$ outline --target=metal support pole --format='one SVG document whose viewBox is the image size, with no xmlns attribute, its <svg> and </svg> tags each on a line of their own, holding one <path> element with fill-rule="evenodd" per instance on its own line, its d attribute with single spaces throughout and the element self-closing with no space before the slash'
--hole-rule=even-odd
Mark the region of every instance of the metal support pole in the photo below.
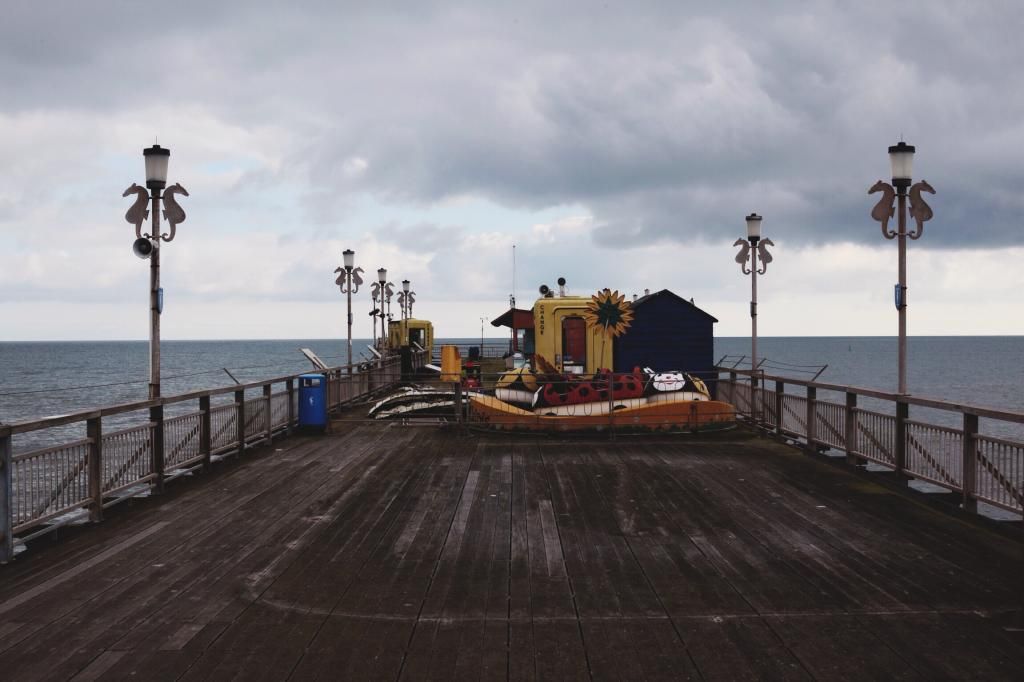
<svg viewBox="0 0 1024 682">
<path fill-rule="evenodd" d="M 13 529 L 14 525 L 13 500 L 13 473 L 12 450 L 12 437 L 9 430 L 0 435 L 0 565 L 10 562 L 14 557 Z"/>
<path fill-rule="evenodd" d="M 751 379 L 752 390 L 756 385 L 757 359 L 757 256 L 756 239 L 752 239 L 751 258 L 751 271 L 752 293 L 750 311 L 752 330 L 752 349 L 751 366 L 752 370 Z"/>
<path fill-rule="evenodd" d="M 378 347 L 377 346 L 377 313 L 373 312 L 370 316 L 374 318 L 374 348 Z M 378 300 L 374 299 L 374 305 L 377 305 L 377 301 Z"/>
<path fill-rule="evenodd" d="M 149 399 L 160 397 L 161 393 L 160 383 L 161 379 L 159 290 L 160 286 L 160 244 L 161 240 L 159 219 L 160 213 L 160 190 L 152 187 L 151 192 L 152 205 L 151 210 L 152 223 L 151 234 L 154 248 L 150 256 L 150 288 L 149 297 L 150 319 L 150 336 L 149 340 L 150 360 L 150 370 Z"/>
<path fill-rule="evenodd" d="M 907 395 L 907 287 L 906 258 L 906 207 L 907 195 L 905 186 L 901 185 L 898 188 L 898 270 L 900 297 L 898 311 L 898 394 Z"/>
<path fill-rule="evenodd" d="M 352 274 L 350 269 L 346 269 L 347 306 L 347 354 L 348 374 L 352 375 L 352 326 L 353 322 L 352 307 Z"/>
</svg>

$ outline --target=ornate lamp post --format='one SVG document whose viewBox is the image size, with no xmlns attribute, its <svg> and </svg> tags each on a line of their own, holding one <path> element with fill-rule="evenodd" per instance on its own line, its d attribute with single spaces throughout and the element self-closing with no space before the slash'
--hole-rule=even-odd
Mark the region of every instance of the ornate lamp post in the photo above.
<svg viewBox="0 0 1024 682">
<path fill-rule="evenodd" d="M 343 293 L 347 294 L 347 329 L 348 373 L 352 373 L 352 325 L 353 321 L 352 310 L 352 294 L 357 292 L 363 281 L 360 275 L 364 270 L 354 267 L 354 251 L 347 249 L 343 253 L 343 267 L 336 268 L 335 273 L 340 273 L 335 282 Z"/>
<path fill-rule="evenodd" d="M 767 250 L 767 246 L 775 246 L 770 239 L 761 239 L 761 225 L 762 217 L 753 213 L 746 217 L 747 233 L 747 239 L 738 239 L 733 245 L 742 247 L 735 259 L 741 266 L 743 273 L 751 275 L 752 289 L 750 312 L 752 328 L 752 356 L 751 360 L 752 372 L 752 384 L 756 386 L 757 353 L 757 275 L 766 273 L 767 266 L 773 259 L 771 255 Z M 758 269 L 758 255 L 761 259 L 761 267 Z M 749 270 L 747 266 L 748 259 L 750 264 Z"/>
<path fill-rule="evenodd" d="M 160 317 L 163 306 L 163 291 L 160 285 L 160 241 L 169 242 L 174 239 L 177 225 L 185 221 L 186 216 L 184 211 L 174 198 L 174 194 L 190 195 L 179 183 L 166 187 L 167 174 L 170 151 L 157 145 L 143 150 L 146 174 L 146 189 L 134 183 L 122 195 L 136 194 L 136 199 L 125 215 L 127 222 L 135 225 L 136 239 L 133 244 L 133 252 L 140 258 L 150 260 L 150 282 L 149 293 L 150 321 L 150 367 L 149 398 L 160 397 Z M 161 199 L 163 203 L 163 214 L 170 227 L 168 234 L 160 232 Z M 152 218 L 150 232 L 143 233 L 142 226 L 148 217 Z"/>
<path fill-rule="evenodd" d="M 392 319 L 392 315 L 390 312 L 390 304 L 391 300 L 394 295 L 394 284 L 390 282 L 385 282 L 383 285 L 383 295 L 382 308 L 381 313 L 384 318 L 385 308 L 384 302 L 386 303 L 386 325 L 387 330 L 386 339 L 390 336 L 390 323 Z M 387 348 L 389 344 L 385 343 L 385 348 Z M 382 327 L 385 323 L 382 320 Z"/>
<path fill-rule="evenodd" d="M 412 309 L 415 299 L 416 292 L 412 291 L 409 291 L 406 297 L 406 312 L 407 320 L 412 319 Z"/>
<path fill-rule="evenodd" d="M 898 394 L 907 394 L 907 373 L 906 358 L 907 354 L 906 331 L 907 288 L 906 283 L 906 238 L 917 240 L 923 233 L 923 223 L 931 219 L 934 213 L 921 196 L 921 192 L 935 193 L 934 189 L 924 180 L 911 185 L 913 156 L 916 148 L 901 141 L 888 149 L 891 165 L 892 185 L 879 180 L 868 190 L 868 194 L 882 191 L 882 197 L 872 210 L 871 217 L 880 222 L 883 235 L 886 239 L 898 239 L 898 282 L 894 287 L 895 303 L 898 313 Z M 909 214 L 916 220 L 917 230 L 908 233 L 906 227 L 907 202 L 909 196 Z M 897 231 L 893 232 L 888 227 L 888 222 L 898 210 Z M 898 207 L 894 208 L 893 203 L 898 197 Z"/>
<path fill-rule="evenodd" d="M 382 267 L 377 270 L 378 278 L 378 292 L 380 299 L 379 316 L 381 321 L 380 344 L 380 349 L 382 353 L 386 352 L 386 322 L 385 305 L 387 282 L 387 269 Z"/>
<path fill-rule="evenodd" d="M 408 318 L 410 317 L 411 303 L 415 293 L 410 290 L 411 285 L 410 280 L 407 279 L 402 281 L 402 291 L 398 293 L 397 300 L 401 308 L 402 330 L 402 335 L 401 344 L 406 345 L 410 345 L 408 333 Z"/>
<path fill-rule="evenodd" d="M 378 316 L 379 318 L 380 309 L 377 304 L 379 297 L 382 301 L 382 288 L 378 282 L 372 282 L 370 286 L 371 296 L 374 306 L 369 315 L 373 318 L 373 344 L 376 349 L 378 346 L 377 323 Z"/>
</svg>

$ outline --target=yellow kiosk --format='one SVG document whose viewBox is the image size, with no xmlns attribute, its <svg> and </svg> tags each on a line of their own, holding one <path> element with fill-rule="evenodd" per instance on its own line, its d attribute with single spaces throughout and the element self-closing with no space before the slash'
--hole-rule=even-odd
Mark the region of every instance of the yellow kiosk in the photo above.
<svg viewBox="0 0 1024 682">
<path fill-rule="evenodd" d="M 428 352 L 426 357 L 430 357 L 434 340 L 434 334 L 433 325 L 429 320 L 412 319 L 390 321 L 388 327 L 388 348 L 394 351 L 398 351 L 404 346 L 417 345 Z"/>
<path fill-rule="evenodd" d="M 569 374 L 592 374 L 601 369 L 612 367 L 614 340 L 605 335 L 600 327 L 594 326 L 588 327 L 586 316 L 593 297 L 571 296 L 538 298 L 533 307 L 535 353 L 558 372 Z M 541 370 L 539 360 L 535 369 Z"/>
</svg>

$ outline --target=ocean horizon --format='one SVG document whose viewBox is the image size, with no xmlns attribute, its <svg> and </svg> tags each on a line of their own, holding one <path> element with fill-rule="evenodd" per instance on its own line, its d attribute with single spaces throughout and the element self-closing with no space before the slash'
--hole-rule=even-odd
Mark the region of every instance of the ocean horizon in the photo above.
<svg viewBox="0 0 1024 682">
<path fill-rule="evenodd" d="M 143 340 L 85 341 L 39 341 L 0 341 L 0 422 L 9 423 L 142 400 L 148 396 L 148 342 Z M 1024 336 L 1008 335 L 978 336 L 908 336 L 908 385 L 911 395 L 1024 412 L 1024 364 Z M 298 350 L 308 346 L 330 365 L 345 364 L 347 353 L 346 339 L 287 339 L 265 340 L 224 339 L 220 340 L 163 340 L 162 345 L 162 395 L 168 396 L 250 382 L 313 370 L 311 364 Z M 895 392 L 897 365 L 897 338 L 885 336 L 770 336 L 758 338 L 758 356 L 766 373 L 797 379 L 811 379 L 820 368 L 819 382 Z M 732 362 L 746 355 L 739 367 L 749 367 L 750 337 L 715 337 L 714 362 L 728 356 Z M 353 338 L 353 359 L 358 361 L 371 340 Z M 479 344 L 480 337 L 438 339 L 437 343 Z M 936 423 L 948 423 L 951 415 L 935 411 Z M 502 343 L 508 337 L 484 337 L 484 343 Z"/>
</svg>

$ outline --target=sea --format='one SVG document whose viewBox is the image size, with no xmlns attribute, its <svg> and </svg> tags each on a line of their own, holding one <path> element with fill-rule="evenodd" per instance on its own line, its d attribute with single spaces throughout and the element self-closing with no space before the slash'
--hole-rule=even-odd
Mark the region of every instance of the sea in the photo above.
<svg viewBox="0 0 1024 682">
<path fill-rule="evenodd" d="M 9 423 L 146 399 L 149 349 L 147 341 L 105 341 L 41 342 L 0 342 L 0 423 Z M 908 388 L 912 395 L 1024 412 L 1024 336 L 909 337 L 908 342 Z M 162 346 L 162 394 L 166 396 L 310 371 L 313 367 L 298 349 L 310 348 L 331 366 L 345 363 L 347 348 L 345 339 L 293 339 L 281 340 L 163 341 Z M 758 356 L 766 373 L 808 380 L 821 370 L 818 381 L 894 392 L 897 384 L 897 341 L 895 337 L 763 337 L 758 339 Z M 715 359 L 749 369 L 750 337 L 715 338 Z M 1024 428 L 982 419 L 982 433 L 1024 441 Z M 946 425 L 958 425 L 959 414 L 930 410 L 912 410 L 911 416 Z M 370 340 L 352 340 L 357 359 Z M 478 338 L 441 340 L 437 343 L 480 343 Z M 486 343 L 501 343 L 502 339 L 485 339 Z"/>
</svg>

